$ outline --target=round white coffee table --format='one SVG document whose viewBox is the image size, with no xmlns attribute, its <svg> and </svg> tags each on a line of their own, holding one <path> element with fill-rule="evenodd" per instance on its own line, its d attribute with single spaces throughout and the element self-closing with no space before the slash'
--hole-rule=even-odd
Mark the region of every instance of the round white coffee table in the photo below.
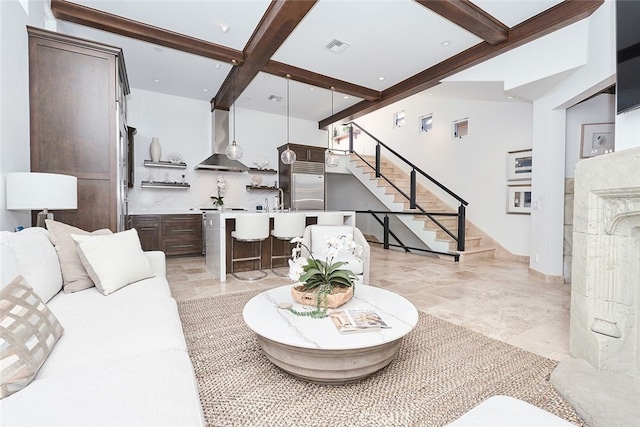
<svg viewBox="0 0 640 427">
<path fill-rule="evenodd" d="M 393 360 L 400 346 L 402 338 L 410 332 L 417 324 L 418 314 L 414 306 L 407 300 L 399 295 L 383 289 L 364 285 L 356 286 L 354 298 L 336 310 L 375 310 L 390 328 L 372 332 L 340 334 L 330 318 L 318 319 L 297 316 L 288 311 L 277 307 L 278 303 L 291 302 L 294 309 L 300 311 L 304 310 L 302 306 L 294 301 L 290 293 L 291 284 L 266 291 L 252 298 L 244 307 L 243 316 L 245 324 L 257 334 L 258 343 L 269 360 L 290 374 L 315 383 L 339 384 L 353 382 L 364 378 L 386 366 Z"/>
</svg>

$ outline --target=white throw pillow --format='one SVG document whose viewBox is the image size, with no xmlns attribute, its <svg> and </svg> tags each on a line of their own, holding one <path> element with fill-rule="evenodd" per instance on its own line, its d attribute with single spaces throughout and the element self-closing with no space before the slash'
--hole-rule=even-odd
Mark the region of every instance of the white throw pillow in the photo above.
<svg viewBox="0 0 640 427">
<path fill-rule="evenodd" d="M 71 238 L 71 234 L 84 235 L 100 235 L 113 234 L 109 229 L 102 229 L 90 232 L 59 222 L 47 219 L 45 222 L 49 233 L 49 238 L 54 245 L 58 255 L 62 272 L 64 291 L 67 293 L 75 292 L 94 287 L 94 285 L 80 259 L 77 248 L 76 242 Z"/>
<path fill-rule="evenodd" d="M 154 276 L 152 268 L 141 247 L 139 237 L 135 229 L 109 235 L 71 235 L 72 239 L 76 241 L 80 258 L 90 277 L 100 292 L 107 295 L 131 283 Z"/>
<path fill-rule="evenodd" d="M 46 303 L 62 289 L 62 277 L 59 260 L 54 247 L 50 240 L 46 229 L 38 227 L 31 227 L 15 233 L 6 231 L 0 232 L 0 243 L 3 251 L 13 252 L 14 258 L 9 254 L 2 254 L 3 265 L 2 270 L 3 286 L 7 284 L 7 280 L 10 275 L 15 275 L 16 271 L 25 278 L 39 297 Z M 10 263 L 4 266 L 5 260 Z M 17 268 L 13 263 L 17 260 Z"/>
</svg>

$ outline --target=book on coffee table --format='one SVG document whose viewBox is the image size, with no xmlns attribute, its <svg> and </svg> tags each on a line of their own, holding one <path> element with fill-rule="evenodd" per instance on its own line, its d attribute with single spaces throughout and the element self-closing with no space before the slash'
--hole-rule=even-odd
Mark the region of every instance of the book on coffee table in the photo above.
<svg viewBox="0 0 640 427">
<path fill-rule="evenodd" d="M 346 334 L 362 332 L 374 332 L 390 328 L 374 310 L 343 310 L 341 311 L 333 311 L 329 316 L 341 334 Z"/>
</svg>

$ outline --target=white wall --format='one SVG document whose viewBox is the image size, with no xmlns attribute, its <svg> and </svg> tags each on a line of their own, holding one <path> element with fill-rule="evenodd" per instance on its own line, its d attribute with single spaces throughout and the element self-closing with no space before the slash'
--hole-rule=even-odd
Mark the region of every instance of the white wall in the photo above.
<svg viewBox="0 0 640 427">
<path fill-rule="evenodd" d="M 571 107 L 566 110 L 566 127 L 565 168 L 565 178 L 573 178 L 577 161 L 581 160 L 580 156 L 582 133 L 582 125 L 592 123 L 614 123 L 615 119 L 615 95 L 602 94 Z"/>
<path fill-rule="evenodd" d="M 355 121 L 376 137 L 464 199 L 468 202 L 467 218 L 514 254 L 528 256 L 529 242 L 529 215 L 506 214 L 507 183 L 506 176 L 506 156 L 508 151 L 531 148 L 531 104 L 520 102 L 494 102 L 439 98 L 423 92 L 358 119 Z M 458 140 L 452 137 L 452 121 L 469 117 L 469 136 Z M 434 122 L 433 127 L 428 133 L 419 133 L 419 117 L 433 112 Z M 393 129 L 393 113 L 405 110 L 405 127 Z M 454 199 L 442 197 L 443 201 L 457 209 L 458 204 Z M 358 142 L 367 137 L 359 136 Z"/>
<path fill-rule="evenodd" d="M 17 225 L 31 226 L 30 213 L 25 211 L 7 211 L 5 196 L 5 175 L 10 172 L 22 172 L 30 170 L 29 128 L 29 93 L 28 38 L 25 25 L 44 27 L 44 5 L 42 1 L 29 1 L 29 15 L 17 0 L 1 0 L 0 5 L 0 71 L 0 224 L 0 230 L 13 230 Z"/>
<path fill-rule="evenodd" d="M 265 197 L 269 198 L 269 204 L 273 206 L 275 191 L 246 191 L 246 185 L 251 184 L 253 174 L 194 170 L 194 166 L 213 153 L 210 103 L 137 89 L 133 89 L 128 101 L 128 124 L 138 130 L 135 139 L 135 187 L 129 193 L 129 212 L 180 211 L 212 206 L 210 195 L 216 195 L 216 180 L 218 176 L 225 176 L 228 188 L 223 196 L 226 207 L 241 207 L 252 209 L 257 205 L 263 205 Z M 255 167 L 253 161 L 260 156 L 268 159 L 270 168 L 277 169 L 277 147 L 286 143 L 286 117 L 237 108 L 236 113 L 236 142 L 243 148 L 244 154 L 241 160 L 246 166 Z M 143 161 L 150 159 L 149 146 L 152 137 L 158 137 L 162 148 L 162 160 L 172 153 L 180 154 L 188 166 L 186 170 L 144 168 Z M 326 132 L 317 129 L 318 123 L 292 118 L 290 135 L 293 142 L 322 146 L 326 145 Z M 164 180 L 167 173 L 169 181 L 180 181 L 185 173 L 185 179 L 192 186 L 188 189 L 153 189 L 140 187 L 140 181 L 149 179 L 151 173 L 154 180 Z M 261 174 L 264 184 L 271 184 L 279 178 L 274 174 Z M 230 131 L 233 138 L 233 114 L 230 114 Z"/>
</svg>

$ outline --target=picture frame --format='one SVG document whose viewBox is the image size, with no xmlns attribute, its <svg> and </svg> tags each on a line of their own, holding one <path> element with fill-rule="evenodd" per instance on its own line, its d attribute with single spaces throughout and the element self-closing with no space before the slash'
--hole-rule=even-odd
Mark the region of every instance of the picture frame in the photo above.
<svg viewBox="0 0 640 427">
<path fill-rule="evenodd" d="M 615 123 L 588 123 L 581 125 L 581 139 L 580 158 L 588 158 L 612 152 L 614 152 L 615 144 Z"/>
<path fill-rule="evenodd" d="M 532 174 L 532 149 L 524 149 L 522 150 L 511 151 L 507 153 L 507 181 L 514 181 L 531 180 Z"/>
<path fill-rule="evenodd" d="M 507 214 L 531 214 L 532 196 L 532 189 L 530 184 L 521 184 L 519 185 L 511 185 L 507 186 Z"/>
</svg>

